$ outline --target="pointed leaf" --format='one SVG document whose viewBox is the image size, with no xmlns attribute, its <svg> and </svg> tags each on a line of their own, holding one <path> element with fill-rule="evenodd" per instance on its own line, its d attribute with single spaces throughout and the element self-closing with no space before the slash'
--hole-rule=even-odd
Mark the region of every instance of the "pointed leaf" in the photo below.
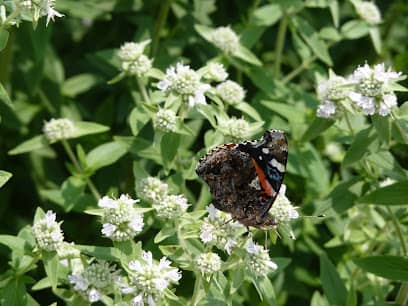
<svg viewBox="0 0 408 306">
<path fill-rule="evenodd" d="M 320 278 L 323 289 L 327 298 L 331 305 L 336 305 L 341 306 L 346 304 L 347 296 L 347 292 L 346 288 L 337 271 L 336 268 L 333 264 L 324 253 L 320 257 Z"/>
<path fill-rule="evenodd" d="M 385 255 L 383 256 L 371 256 L 354 260 L 355 264 L 366 271 L 374 274 L 378 276 L 397 281 L 401 281 L 408 282 L 408 259 L 404 257 L 398 256 Z"/>
<path fill-rule="evenodd" d="M 12 174 L 6 171 L 0 170 L 0 189 L 12 176 Z"/>
<path fill-rule="evenodd" d="M 398 182 L 388 186 L 380 188 L 367 194 L 359 199 L 358 200 L 359 203 L 375 204 L 380 205 L 408 205 L 408 181 L 401 181 L 403 182 Z"/>
</svg>

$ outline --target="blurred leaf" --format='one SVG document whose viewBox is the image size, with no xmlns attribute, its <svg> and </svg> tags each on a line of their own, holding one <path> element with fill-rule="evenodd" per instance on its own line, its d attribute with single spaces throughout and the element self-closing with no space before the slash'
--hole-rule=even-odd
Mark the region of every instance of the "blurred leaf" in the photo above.
<svg viewBox="0 0 408 306">
<path fill-rule="evenodd" d="M 58 282 L 58 264 L 59 266 L 58 256 L 56 252 L 51 252 L 43 251 L 42 254 L 42 258 L 47 276 L 50 282 L 53 289 L 57 288 Z"/>
<path fill-rule="evenodd" d="M 362 177 L 355 176 L 351 178 L 336 185 L 334 189 L 330 193 L 327 198 L 334 210 L 338 213 L 342 213 L 353 206 L 356 199 L 360 196 L 362 191 L 362 187 L 364 182 Z"/>
<path fill-rule="evenodd" d="M 363 203 L 381 205 L 404 205 L 408 204 L 408 181 L 401 181 L 403 182 L 398 182 L 388 186 L 377 189 L 358 199 L 358 203 Z"/>
<path fill-rule="evenodd" d="M 307 20 L 297 16 L 291 19 L 297 30 L 305 41 L 310 47 L 317 57 L 327 64 L 327 65 L 331 66 L 333 65 L 328 49 L 327 45 L 320 39 L 318 34 L 315 30 L 309 23 Z"/>
<path fill-rule="evenodd" d="M 333 21 L 334 24 L 337 29 L 339 26 L 340 15 L 339 12 L 339 4 L 337 0 L 331 0 L 330 2 L 329 0 L 329 5 L 330 11 Z"/>
<path fill-rule="evenodd" d="M 366 271 L 374 274 L 378 276 L 397 281 L 408 281 L 408 259 L 404 257 L 398 256 L 384 255 L 382 256 L 371 256 L 354 260 L 355 264 L 361 268 Z"/>
<path fill-rule="evenodd" d="M 377 138 L 372 128 L 369 127 L 356 134 L 356 135 L 350 147 L 347 151 L 343 160 L 342 165 L 345 167 L 349 166 L 356 162 L 361 161 L 365 154 L 371 151 L 370 148 L 376 140 Z"/>
<path fill-rule="evenodd" d="M 253 12 L 251 22 L 255 24 L 255 25 L 268 27 L 273 25 L 281 18 L 282 14 L 282 12 L 280 6 L 275 4 L 268 4 L 270 5 L 265 5 L 258 8 Z"/>
<path fill-rule="evenodd" d="M 27 303 L 26 292 L 25 285 L 23 280 L 23 276 L 16 276 L 16 278 L 13 278 L 9 280 L 1 290 L 1 294 L 0 294 L 2 305 L 13 306 L 17 306 L 26 305 Z"/>
<path fill-rule="evenodd" d="M 240 44 L 236 50 L 234 51 L 233 55 L 242 60 L 254 65 L 261 66 L 262 64 L 262 62 L 258 59 L 254 53 L 253 53 L 248 49 Z"/>
<path fill-rule="evenodd" d="M 12 174 L 6 171 L 0 170 L 0 189 L 12 176 Z"/>
<path fill-rule="evenodd" d="M 277 305 L 276 302 L 276 298 L 275 291 L 271 282 L 268 277 L 261 277 L 255 279 L 251 278 L 252 283 L 255 287 L 261 300 L 266 302 L 269 306 Z"/>
<path fill-rule="evenodd" d="M 48 142 L 45 137 L 46 136 L 40 135 L 25 141 L 13 149 L 8 152 L 9 155 L 15 155 L 25 153 L 42 148 L 48 145 Z"/>
<path fill-rule="evenodd" d="M 389 118 L 385 116 L 381 116 L 377 114 L 376 114 L 372 116 L 371 117 L 372 121 L 375 128 L 382 141 L 383 141 L 388 144 L 390 142 L 391 132 L 391 127 L 390 123 Z"/>
<path fill-rule="evenodd" d="M 320 257 L 320 278 L 323 289 L 327 298 L 331 305 L 336 305 L 340 306 L 342 305 L 346 305 L 347 293 L 346 288 L 337 271 L 335 266 L 333 264 L 324 253 Z"/>
<path fill-rule="evenodd" d="M 302 142 L 306 142 L 312 140 L 321 134 L 326 130 L 332 126 L 335 122 L 334 120 L 327 119 L 316 117 L 315 117 L 310 125 L 303 135 L 301 139 Z"/>
<path fill-rule="evenodd" d="M 0 28 L 0 52 L 4 49 L 6 48 L 9 36 L 9 32 L 5 29 L 4 28 Z"/>
<path fill-rule="evenodd" d="M 146 124 L 150 119 L 150 117 L 146 112 L 141 106 L 136 106 L 138 107 L 133 108 L 129 116 L 129 124 L 133 135 L 136 136 L 138 135 L 140 131 Z"/>
<path fill-rule="evenodd" d="M 369 30 L 369 34 L 377 54 L 381 54 L 382 52 L 382 44 L 380 32 L 378 27 L 371 27 Z"/>
<path fill-rule="evenodd" d="M 162 138 L 160 145 L 161 156 L 164 164 L 167 168 L 168 167 L 175 157 L 179 148 L 180 140 L 180 136 L 179 134 L 171 133 L 166 133 Z"/>
<path fill-rule="evenodd" d="M 253 107 L 250 104 L 243 102 L 245 103 L 240 103 L 233 105 L 234 107 L 250 117 L 257 121 L 263 121 L 261 117 L 254 107 L 253 109 Z"/>
<path fill-rule="evenodd" d="M 86 164 L 89 169 L 96 170 L 101 168 L 112 164 L 119 160 L 121 157 L 127 153 L 128 147 L 125 143 L 114 141 L 100 145 L 89 152 L 86 157 Z"/>
<path fill-rule="evenodd" d="M 96 123 L 90 122 L 80 121 L 78 122 L 74 122 L 76 130 L 74 132 L 72 137 L 70 138 L 77 138 L 83 136 L 92 134 L 101 133 L 109 130 L 110 128 L 107 126 Z"/>
<path fill-rule="evenodd" d="M 13 108 L 13 105 L 11 100 L 6 90 L 0 82 L 0 101 L 4 102 L 5 104 L 11 108 Z"/>
<path fill-rule="evenodd" d="M 76 245 L 77 248 L 84 254 L 98 258 L 98 259 L 110 261 L 119 262 L 121 257 L 121 254 L 119 250 L 113 247 L 94 246 L 90 245 Z"/>
<path fill-rule="evenodd" d="M 361 20 L 351 20 L 342 25 L 341 30 L 342 35 L 346 38 L 349 39 L 357 39 L 367 35 L 369 32 L 369 28 L 366 22 L 365 22 Z"/>
<path fill-rule="evenodd" d="M 74 97 L 89 90 L 89 89 L 98 84 L 101 83 L 101 79 L 97 76 L 92 74 L 87 74 L 83 74 L 77 75 L 70 78 L 66 80 L 65 81 L 62 86 L 61 91 L 62 89 L 62 94 L 69 97 Z"/>
<path fill-rule="evenodd" d="M 165 227 L 161 229 L 159 233 L 158 232 L 154 239 L 154 243 L 158 244 L 164 240 L 174 235 L 176 231 L 174 227 Z"/>
<path fill-rule="evenodd" d="M 23 239 L 22 238 L 10 235 L 0 235 L 0 244 L 2 244 L 6 246 L 12 250 L 14 252 L 16 252 L 20 254 L 24 254 L 26 250 L 29 250 L 29 244 Z"/>
</svg>

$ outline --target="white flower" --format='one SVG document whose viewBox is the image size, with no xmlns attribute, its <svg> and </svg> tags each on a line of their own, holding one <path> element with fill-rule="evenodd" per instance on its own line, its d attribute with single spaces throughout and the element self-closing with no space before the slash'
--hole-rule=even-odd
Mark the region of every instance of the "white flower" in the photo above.
<svg viewBox="0 0 408 306">
<path fill-rule="evenodd" d="M 374 25 L 381 23 L 381 14 L 379 9 L 374 2 L 362 1 L 364 2 L 356 2 L 356 4 L 355 4 L 358 15 L 369 24 Z"/>
<path fill-rule="evenodd" d="M 159 109 L 159 110 L 156 114 L 154 121 L 154 123 L 155 127 L 165 132 L 175 132 L 176 130 L 176 117 L 177 119 L 175 112 L 169 109 Z"/>
<path fill-rule="evenodd" d="M 144 305 L 145 301 L 149 305 L 153 305 L 164 297 L 164 290 L 168 288 L 170 285 L 179 281 L 181 277 L 181 273 L 178 269 L 171 266 L 171 262 L 165 257 L 162 257 L 158 264 L 154 262 L 152 253 L 143 251 L 141 260 L 134 260 L 129 262 L 128 266 L 131 271 L 129 275 L 130 286 L 123 286 L 121 290 L 123 294 L 131 294 L 135 296 L 132 300 L 132 305 Z"/>
<path fill-rule="evenodd" d="M 245 266 L 248 271 L 255 276 L 266 276 L 270 270 L 275 271 L 278 267 L 270 258 L 267 250 L 266 250 L 261 246 L 255 244 L 250 238 L 246 244 L 246 248 L 247 254 L 245 258 Z"/>
<path fill-rule="evenodd" d="M 133 239 L 136 234 L 142 231 L 144 224 L 143 219 L 143 215 L 135 211 L 134 204 L 140 201 L 139 200 L 135 200 L 126 195 L 122 194 L 119 199 L 113 199 L 106 197 L 106 196 L 99 200 L 98 205 L 104 209 L 102 219 L 102 229 L 101 231 L 104 236 L 113 240 L 114 241 L 124 241 Z"/>
<path fill-rule="evenodd" d="M 6 9 L 4 5 L 0 5 L 0 23 L 3 24 L 6 20 L 7 18 L 6 13 Z"/>
<path fill-rule="evenodd" d="M 219 82 L 225 81 L 227 79 L 228 75 L 223 65 L 223 64 L 216 62 L 210 62 L 206 67 L 206 71 L 204 75 L 205 78 L 212 81 Z"/>
<path fill-rule="evenodd" d="M 238 119 L 233 117 L 233 118 L 228 119 L 220 122 L 220 129 L 223 134 L 227 136 L 231 136 L 234 140 L 239 140 L 247 137 L 249 132 L 249 123 L 244 119 Z"/>
<path fill-rule="evenodd" d="M 48 251 L 55 251 L 60 247 L 63 242 L 63 234 L 60 227 L 60 224 L 56 222 L 56 214 L 49 210 L 45 215 L 44 218 L 39 220 L 34 223 L 32 228 L 34 236 L 37 242 L 38 247 L 43 250 Z"/>
<path fill-rule="evenodd" d="M 286 185 L 282 184 L 277 197 L 273 205 L 270 210 L 270 214 L 275 218 L 278 223 L 281 223 L 290 221 L 290 220 L 299 218 L 299 214 L 297 211 L 295 207 L 293 207 L 288 199 L 285 194 L 286 190 Z"/>
<path fill-rule="evenodd" d="M 330 101 L 325 101 L 325 102 L 319 105 L 317 111 L 317 116 L 323 118 L 333 118 L 336 112 L 336 108 L 335 104 Z"/>
<path fill-rule="evenodd" d="M 117 278 L 120 271 L 116 270 L 115 266 L 110 266 L 108 262 L 104 261 L 96 261 L 85 268 L 83 272 L 69 275 L 68 278 L 69 282 L 74 286 L 74 290 L 76 291 L 83 297 L 92 303 L 100 300 L 103 294 L 107 294 L 111 293 L 112 289 L 114 283 Z"/>
<path fill-rule="evenodd" d="M 44 124 L 43 128 L 43 132 L 46 138 L 47 138 L 49 142 L 53 142 L 73 137 L 74 133 L 76 129 L 72 121 L 66 118 L 62 118 L 58 119 L 52 119 Z"/>
<path fill-rule="evenodd" d="M 200 83 L 200 78 L 199 74 L 188 66 L 181 63 L 177 63 L 175 67 L 173 66 L 167 69 L 165 77 L 157 84 L 158 88 L 163 91 L 167 94 L 172 93 L 176 95 L 181 96 L 186 102 L 187 100 L 189 106 L 192 107 L 198 104 L 206 104 L 206 99 L 204 93 L 211 87 L 207 84 Z"/>
<path fill-rule="evenodd" d="M 123 61 L 130 62 L 137 60 L 143 53 L 145 48 L 150 42 L 150 40 L 147 40 L 139 43 L 131 42 L 126 42 L 121 46 L 119 51 L 118 54 L 119 58 Z"/>
<path fill-rule="evenodd" d="M 378 64 L 371 68 L 367 63 L 363 66 L 357 68 L 349 78 L 350 81 L 355 84 L 355 89 L 349 93 L 349 97 L 365 114 L 370 115 L 377 113 L 383 116 L 388 115 L 393 107 L 397 106 L 397 98 L 393 92 L 392 85 L 396 83 L 402 75 L 390 69 L 386 70 L 384 64 Z"/>
<path fill-rule="evenodd" d="M 381 187 L 384 187 L 389 186 L 397 182 L 395 180 L 388 177 L 387 178 L 379 183 L 380 188 Z"/>
<path fill-rule="evenodd" d="M 201 228 L 200 239 L 206 244 L 215 244 L 218 248 L 223 249 L 230 255 L 232 251 L 237 244 L 237 238 L 239 233 L 238 229 L 243 227 L 237 222 L 231 222 L 231 218 L 226 214 L 216 209 L 212 203 L 207 208 L 209 215 L 203 221 Z"/>
<path fill-rule="evenodd" d="M 198 269 L 203 275 L 208 277 L 213 273 L 219 271 L 221 268 L 221 264 L 222 262 L 220 257 L 215 253 L 209 252 L 207 253 L 203 253 L 198 256 L 195 260 L 196 265 Z"/>
<path fill-rule="evenodd" d="M 123 71 L 130 75 L 134 75 L 138 77 L 141 77 L 145 75 L 149 72 L 152 67 L 152 60 L 147 57 L 146 55 L 142 54 L 136 59 L 132 61 L 123 61 L 121 66 Z"/>
<path fill-rule="evenodd" d="M 60 263 L 65 266 L 68 266 L 70 261 L 73 259 L 76 259 L 80 257 L 80 251 L 76 248 L 74 243 L 63 242 L 60 246 L 56 249 Z"/>
<path fill-rule="evenodd" d="M 211 38 L 210 38 L 212 43 L 224 52 L 228 54 L 231 54 L 235 52 L 239 46 L 239 39 L 236 33 L 228 26 L 229 27 L 219 27 L 214 30 L 211 34 Z"/>
<path fill-rule="evenodd" d="M 171 219 L 179 217 L 184 213 L 185 213 L 189 205 L 186 198 L 182 195 L 166 195 L 162 200 L 153 202 L 153 207 L 156 211 L 159 218 L 166 219 Z"/>
<path fill-rule="evenodd" d="M 153 202 L 160 201 L 165 197 L 166 197 L 168 193 L 169 187 L 166 183 L 163 183 L 160 179 L 153 177 L 148 177 L 142 180 L 140 189 L 141 197 L 146 200 L 153 203 Z"/>
<path fill-rule="evenodd" d="M 231 104 L 237 104 L 243 101 L 245 97 L 245 92 L 243 88 L 237 83 L 233 81 L 229 80 L 228 80 L 218 85 L 217 84 L 216 91 L 217 95 L 225 102 Z"/>
<path fill-rule="evenodd" d="M 64 16 L 65 15 L 60 13 L 54 9 L 54 4 L 55 0 L 48 0 L 48 5 L 46 9 L 47 20 L 46 25 L 48 26 L 50 20 L 54 21 L 54 17 L 59 17 L 59 18 Z"/>
</svg>

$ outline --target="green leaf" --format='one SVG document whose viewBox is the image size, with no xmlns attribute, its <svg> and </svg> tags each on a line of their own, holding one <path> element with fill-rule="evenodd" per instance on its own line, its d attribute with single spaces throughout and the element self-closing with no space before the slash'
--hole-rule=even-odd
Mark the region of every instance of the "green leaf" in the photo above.
<svg viewBox="0 0 408 306">
<path fill-rule="evenodd" d="M 299 17 L 295 17 L 291 19 L 291 20 L 297 29 L 301 36 L 309 46 L 317 57 L 331 67 L 333 65 L 328 49 L 327 45 L 323 41 L 319 39 L 319 35 L 306 19 L 304 19 Z"/>
<path fill-rule="evenodd" d="M 263 121 L 261 117 L 255 108 L 253 108 L 250 104 L 243 102 L 245 103 L 239 103 L 232 106 L 250 117 L 256 121 Z"/>
<path fill-rule="evenodd" d="M 9 155 L 15 155 L 25 153 L 42 148 L 48 145 L 49 144 L 46 138 L 42 135 L 39 135 L 25 141 L 13 149 L 8 152 Z"/>
<path fill-rule="evenodd" d="M 146 112 L 141 106 L 134 107 L 130 114 L 128 119 L 131 130 L 133 135 L 136 136 L 138 135 L 140 131 L 146 124 L 150 119 L 150 117 Z"/>
<path fill-rule="evenodd" d="M 276 305 L 276 298 L 275 291 L 271 282 L 269 278 L 265 277 L 260 278 L 251 279 L 252 283 L 255 287 L 261 300 L 265 301 L 267 304 L 271 306 Z"/>
<path fill-rule="evenodd" d="M 316 117 L 315 117 L 310 125 L 303 135 L 301 139 L 302 142 L 306 142 L 312 140 L 317 137 L 321 134 L 326 130 L 332 126 L 335 122 L 334 120 L 327 119 Z"/>
<path fill-rule="evenodd" d="M 80 74 L 72 77 L 66 80 L 65 81 L 62 86 L 61 90 L 63 95 L 70 97 L 74 97 L 89 90 L 92 87 L 100 83 L 101 83 L 101 79 L 93 74 L 85 73 L 84 74 Z"/>
<path fill-rule="evenodd" d="M 160 232 L 155 236 L 154 241 L 155 244 L 158 244 L 164 240 L 174 235 L 176 231 L 177 230 L 173 227 L 163 227 Z"/>
<path fill-rule="evenodd" d="M 9 36 L 9 32 L 5 29 L 4 28 L 0 28 L 0 52 L 4 49 L 6 48 Z"/>
<path fill-rule="evenodd" d="M 380 137 L 382 141 L 384 141 L 387 145 L 390 141 L 391 133 L 391 125 L 389 119 L 389 117 L 376 114 L 371 116 L 371 119 L 376 131 Z"/>
<path fill-rule="evenodd" d="M 408 181 L 401 181 L 403 182 L 398 182 L 388 186 L 377 189 L 358 199 L 359 204 L 360 203 L 374 204 L 381 205 L 404 205 L 408 204 Z"/>
<path fill-rule="evenodd" d="M 65 210 L 66 211 L 70 211 L 75 205 L 82 196 L 83 196 L 85 187 L 86 186 L 86 182 L 81 178 L 71 176 L 65 181 L 64 182 L 61 187 L 61 194 L 63 201 L 62 205 Z"/>
<path fill-rule="evenodd" d="M 330 3 L 329 4 L 330 12 L 331 13 L 333 22 L 336 28 L 338 28 L 339 24 L 340 17 L 339 12 L 339 4 L 337 0 L 332 0 L 328 2 Z"/>
<path fill-rule="evenodd" d="M 127 153 L 128 147 L 124 142 L 118 142 L 115 141 L 107 143 L 98 146 L 88 153 L 86 157 L 86 164 L 89 169 L 96 170 L 101 168 L 112 164 L 119 160 L 121 157 Z"/>
<path fill-rule="evenodd" d="M 262 62 L 257 58 L 255 54 L 254 54 L 248 49 L 240 44 L 233 54 L 234 56 L 241 59 L 242 60 L 254 65 L 261 66 L 262 64 Z"/>
<path fill-rule="evenodd" d="M 98 258 L 103 260 L 119 262 L 121 257 L 121 254 L 119 250 L 113 247 L 92 246 L 90 245 L 76 245 L 77 248 L 84 254 Z"/>
<path fill-rule="evenodd" d="M 90 122 L 81 121 L 77 122 L 74 122 L 75 127 L 76 129 L 71 138 L 77 138 L 83 136 L 92 134 L 101 133 L 109 130 L 109 127 L 107 126 L 96 123 Z"/>
<path fill-rule="evenodd" d="M 59 266 L 58 256 L 56 252 L 51 252 L 43 251 L 42 253 L 42 257 L 45 270 L 47 276 L 53 289 L 57 288 L 58 282 L 58 264 Z"/>
<path fill-rule="evenodd" d="M 172 133 L 168 133 L 164 135 L 163 136 L 160 143 L 160 146 L 161 156 L 165 166 L 168 167 L 175 157 L 179 148 L 180 140 L 180 135 L 178 134 Z"/>
<path fill-rule="evenodd" d="M 12 250 L 14 252 L 21 253 L 19 254 L 24 254 L 26 250 L 29 250 L 29 244 L 23 239 L 19 237 L 10 235 L 0 235 L 0 244 L 2 244 L 6 246 Z"/>
<path fill-rule="evenodd" d="M 369 34 L 372 42 L 377 53 L 378 54 L 380 55 L 382 52 L 382 42 L 380 32 L 378 27 L 371 27 L 369 30 Z"/>
<path fill-rule="evenodd" d="M 254 10 L 251 21 L 254 24 L 258 26 L 264 26 L 266 27 L 271 26 L 277 22 L 282 16 L 282 11 L 279 5 L 275 4 L 268 4 L 270 5 L 265 5 Z"/>
<path fill-rule="evenodd" d="M 13 306 L 17 306 L 26 305 L 27 303 L 27 298 L 25 286 L 23 277 L 21 276 L 16 276 L 16 278 L 14 278 L 10 279 L 7 283 L 2 289 L 0 293 L 2 294 L 0 294 L 2 305 Z"/>
<path fill-rule="evenodd" d="M 344 38 L 351 39 L 357 39 L 367 35 L 369 32 L 369 28 L 367 24 L 364 21 L 360 20 L 352 20 L 350 21 L 345 23 L 341 28 L 341 34 L 342 34 Z"/>
<path fill-rule="evenodd" d="M 401 281 L 408 282 L 408 259 L 400 256 L 385 255 L 383 256 L 371 256 L 354 260 L 355 264 L 361 268 L 366 271 L 374 274 L 378 276 L 397 281 Z"/>
<path fill-rule="evenodd" d="M 304 121 L 304 115 L 300 108 L 296 107 L 296 106 L 285 103 L 281 103 L 270 101 L 262 100 L 260 103 L 269 109 L 270 109 L 287 119 L 289 121 L 299 123 L 303 123 Z"/>
<path fill-rule="evenodd" d="M 12 174 L 6 171 L 0 170 L 0 189 L 12 176 Z"/>
<path fill-rule="evenodd" d="M 14 106 L 6 90 L 0 82 L 0 101 L 4 102 L 5 104 L 11 108 L 15 107 Z"/>
<path fill-rule="evenodd" d="M 210 42 L 211 42 L 211 35 L 214 30 L 214 29 L 203 25 L 195 24 L 194 27 L 197 32 L 205 39 Z"/>
<path fill-rule="evenodd" d="M 337 271 L 336 268 L 333 264 L 324 253 L 320 257 L 320 278 L 323 289 L 327 298 L 331 305 L 336 305 L 341 306 L 346 304 L 347 296 L 347 292 L 346 288 Z"/>
<path fill-rule="evenodd" d="M 371 146 L 376 144 L 375 142 L 377 138 L 372 128 L 370 127 L 360 131 L 355 137 L 350 147 L 347 151 L 343 160 L 342 165 L 345 167 L 349 166 L 356 162 L 361 161 L 365 154 L 374 150 L 370 150 Z"/>
</svg>

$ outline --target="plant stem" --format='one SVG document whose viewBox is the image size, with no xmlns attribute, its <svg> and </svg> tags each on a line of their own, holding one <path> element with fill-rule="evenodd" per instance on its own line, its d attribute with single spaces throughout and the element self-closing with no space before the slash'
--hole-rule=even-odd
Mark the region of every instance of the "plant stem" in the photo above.
<svg viewBox="0 0 408 306">
<path fill-rule="evenodd" d="M 403 255 L 406 257 L 408 254 L 408 249 L 406 244 L 398 221 L 395 215 L 390 207 L 386 206 L 387 212 L 388 212 L 390 216 L 401 245 Z M 402 283 L 395 300 L 397 304 L 402 305 L 402 306 L 406 304 L 408 299 L 408 283 Z"/>
<path fill-rule="evenodd" d="M 62 143 L 65 150 L 71 161 L 74 165 L 78 172 L 83 173 L 82 169 L 70 145 L 67 140 L 61 140 Z M 94 197 L 97 201 L 101 198 L 100 194 L 95 186 L 89 177 L 85 177 L 85 180 L 90 190 Z"/>
<path fill-rule="evenodd" d="M 197 274 L 194 286 L 194 289 L 191 301 L 190 306 L 195 306 L 198 304 L 199 300 L 199 294 L 202 284 L 202 279 L 201 275 Z"/>
<path fill-rule="evenodd" d="M 142 81 L 139 77 L 136 77 L 136 80 L 141 94 L 144 100 L 144 102 L 149 103 L 150 101 L 150 99 L 147 92 L 146 88 Z"/>
<path fill-rule="evenodd" d="M 286 76 L 285 76 L 282 81 L 284 85 L 285 84 L 289 82 L 293 79 L 305 69 L 308 68 L 309 65 L 317 59 L 317 56 L 314 55 L 302 62 L 300 66 L 299 66 L 291 72 Z"/>
<path fill-rule="evenodd" d="M 275 61 L 274 66 L 275 78 L 280 78 L 281 72 L 281 65 L 282 53 L 284 45 L 286 34 L 287 27 L 288 23 L 288 18 L 285 14 L 281 19 L 279 26 L 278 33 L 276 41 L 275 54 Z"/>
<path fill-rule="evenodd" d="M 152 48 L 151 57 L 155 57 L 158 47 L 158 45 L 160 37 L 160 32 L 166 21 L 170 5 L 171 0 L 164 0 L 161 5 L 159 15 L 157 19 L 157 22 L 154 30 L 153 37 Z"/>
</svg>

